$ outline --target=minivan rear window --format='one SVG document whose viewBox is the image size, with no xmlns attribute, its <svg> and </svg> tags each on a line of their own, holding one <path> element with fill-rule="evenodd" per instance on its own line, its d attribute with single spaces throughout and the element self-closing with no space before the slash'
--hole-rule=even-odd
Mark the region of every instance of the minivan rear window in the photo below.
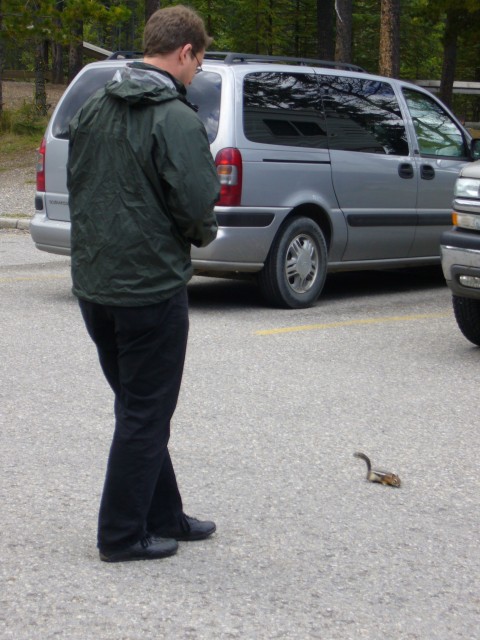
<svg viewBox="0 0 480 640">
<path fill-rule="evenodd" d="M 70 122 L 82 105 L 98 90 L 104 87 L 115 75 L 117 68 L 109 67 L 102 69 L 97 67 L 94 73 L 85 73 L 76 80 L 69 90 L 57 113 L 52 126 L 52 133 L 55 138 L 68 139 Z M 221 79 L 220 74 L 204 71 L 195 76 L 193 81 L 187 91 L 187 97 L 190 102 L 198 107 L 198 114 L 205 126 L 211 144 L 217 135 L 220 109 Z"/>
<path fill-rule="evenodd" d="M 96 91 L 105 86 L 108 81 L 112 79 L 117 69 L 112 67 L 107 67 L 104 69 L 95 68 L 95 73 L 85 73 L 77 79 L 75 83 L 71 86 L 56 115 L 52 127 L 52 133 L 55 138 L 68 139 L 70 122 L 80 108 Z"/>
</svg>

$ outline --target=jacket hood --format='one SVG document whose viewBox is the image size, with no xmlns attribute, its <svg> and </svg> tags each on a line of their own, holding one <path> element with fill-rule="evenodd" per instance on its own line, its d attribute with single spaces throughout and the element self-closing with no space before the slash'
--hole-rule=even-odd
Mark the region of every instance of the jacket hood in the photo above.
<svg viewBox="0 0 480 640">
<path fill-rule="evenodd" d="M 107 83 L 105 88 L 107 95 L 127 102 L 133 105 L 138 104 L 142 105 L 159 103 L 179 98 L 184 100 L 185 88 L 168 73 L 153 66 L 142 63 L 134 63 L 118 70 L 111 81 Z"/>
</svg>

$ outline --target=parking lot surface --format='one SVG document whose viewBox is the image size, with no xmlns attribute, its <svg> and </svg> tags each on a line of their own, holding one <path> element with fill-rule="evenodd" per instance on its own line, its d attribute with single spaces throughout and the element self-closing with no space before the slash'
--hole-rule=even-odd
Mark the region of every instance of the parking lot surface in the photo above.
<svg viewBox="0 0 480 640">
<path fill-rule="evenodd" d="M 172 427 L 171 452 L 188 515 L 215 519 L 218 532 L 208 541 L 181 544 L 177 555 L 166 560 L 110 565 L 100 562 L 95 546 L 97 510 L 112 430 L 112 399 L 70 289 L 69 259 L 37 252 L 27 233 L 2 231 L 0 235 L 0 440 L 2 525 L 0 529 L 0 635 L 1 639 L 200 640 L 224 639 L 421 640 L 473 640 L 480 629 L 479 476 L 478 398 L 480 350 L 466 341 L 457 329 L 440 269 L 332 275 L 318 304 L 309 310 L 267 309 L 251 283 L 196 279 L 190 284 L 191 330 L 183 387 Z M 364 462 L 353 457 L 355 451 L 367 452 L 376 466 L 400 474 L 401 489 L 366 482 Z"/>
</svg>

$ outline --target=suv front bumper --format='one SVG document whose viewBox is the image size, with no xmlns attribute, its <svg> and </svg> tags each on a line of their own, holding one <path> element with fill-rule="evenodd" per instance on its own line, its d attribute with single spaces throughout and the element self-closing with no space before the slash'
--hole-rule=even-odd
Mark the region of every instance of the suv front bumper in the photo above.
<svg viewBox="0 0 480 640">
<path fill-rule="evenodd" d="M 441 237 L 441 259 L 443 272 L 448 286 L 454 295 L 475 299 L 480 299 L 480 288 L 465 286 L 460 280 L 460 276 L 469 276 L 480 280 L 480 234 L 461 231 L 456 227 L 451 230 L 444 232 Z"/>
</svg>

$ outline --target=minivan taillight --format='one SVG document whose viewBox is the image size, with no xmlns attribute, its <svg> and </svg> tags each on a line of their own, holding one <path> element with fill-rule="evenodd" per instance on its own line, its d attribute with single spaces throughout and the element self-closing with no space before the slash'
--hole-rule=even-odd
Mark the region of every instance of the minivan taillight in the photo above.
<svg viewBox="0 0 480 640">
<path fill-rule="evenodd" d="M 220 197 L 216 204 L 219 206 L 236 206 L 240 205 L 241 200 L 243 171 L 242 170 L 242 157 L 240 151 L 235 148 L 224 148 L 217 153 L 215 160 L 215 164 L 217 168 L 217 174 L 219 178 L 221 187 L 220 193 Z"/>
<path fill-rule="evenodd" d="M 46 142 L 44 137 L 38 150 L 36 169 L 36 190 L 40 192 L 46 192 L 45 179 L 45 164 Z"/>
</svg>

